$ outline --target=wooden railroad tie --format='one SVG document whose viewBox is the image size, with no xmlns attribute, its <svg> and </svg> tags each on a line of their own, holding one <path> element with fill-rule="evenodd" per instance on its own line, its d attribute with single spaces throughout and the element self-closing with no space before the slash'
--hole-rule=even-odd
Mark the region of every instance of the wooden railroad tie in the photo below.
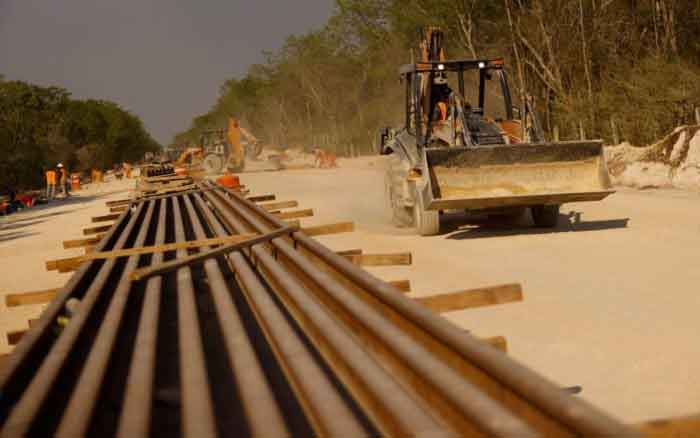
<svg viewBox="0 0 700 438">
<path fill-rule="evenodd" d="M 101 259 L 105 259 L 170 251 L 181 249 L 187 249 L 235 243 L 241 242 L 257 236 L 257 234 L 243 234 L 188 241 L 157 245 L 125 249 L 100 252 L 92 252 L 84 255 L 47 261 L 46 266 L 47 271 L 56 270 L 60 272 L 65 272 L 76 270 L 82 263 L 93 260 Z"/>
<path fill-rule="evenodd" d="M 66 249 L 77 248 L 95 245 L 100 242 L 100 241 L 104 236 L 104 234 L 99 234 L 92 237 L 80 239 L 72 240 L 67 240 L 63 242 L 63 248 Z"/>
<path fill-rule="evenodd" d="M 411 292 L 411 285 L 409 280 L 395 280 L 393 281 L 388 281 L 389 284 L 399 290 L 400 292 L 407 293 Z"/>
<path fill-rule="evenodd" d="M 515 302 L 523 300 L 522 288 L 520 284 L 508 284 L 496 286 L 487 287 L 431 296 L 414 298 L 416 301 L 437 313 L 441 313 L 486 306 Z"/>
<path fill-rule="evenodd" d="M 355 264 L 359 266 L 387 266 L 410 265 L 412 264 L 412 255 L 409 251 L 404 253 L 386 254 L 342 254 Z"/>
<path fill-rule="evenodd" d="M 108 201 L 105 203 L 107 207 L 112 207 L 123 206 L 127 205 L 132 202 L 132 199 L 122 199 L 120 200 Z"/>
<path fill-rule="evenodd" d="M 49 289 L 38 291 L 15 293 L 7 294 L 5 297 L 5 302 L 7 307 L 14 307 L 26 305 L 44 304 L 53 300 L 61 288 L 52 288 L 54 289 Z"/>
<path fill-rule="evenodd" d="M 146 177 L 140 178 L 144 181 L 148 183 L 159 182 L 164 182 L 185 180 L 189 180 L 193 179 L 189 176 L 175 175 L 171 175 L 167 176 Z"/>
<path fill-rule="evenodd" d="M 298 207 L 298 201 L 294 200 L 292 201 L 283 201 L 261 204 L 258 205 L 267 211 L 280 210 L 286 208 L 291 208 Z"/>
<path fill-rule="evenodd" d="M 255 195 L 247 197 L 247 200 L 258 203 L 258 202 L 275 201 L 276 199 L 276 195 L 272 194 L 267 194 L 269 195 Z"/>
<path fill-rule="evenodd" d="M 362 255 L 364 250 L 360 249 L 352 249 L 348 250 L 336 251 L 337 254 L 343 256 L 351 256 Z"/>
<path fill-rule="evenodd" d="M 106 232 L 111 229 L 114 224 L 112 222 L 112 224 L 86 228 L 83 230 L 83 234 L 86 235 L 96 234 Z"/>
<path fill-rule="evenodd" d="M 305 210 L 300 210 L 285 212 L 279 212 L 273 214 L 280 219 L 291 219 L 308 217 L 312 217 L 314 214 L 312 209 L 303 209 Z"/>
<path fill-rule="evenodd" d="M 93 217 L 92 220 L 93 223 L 113 221 L 119 218 L 121 214 L 122 213 L 114 213 L 106 215 Z"/>
<path fill-rule="evenodd" d="M 300 230 L 310 237 L 324 235 L 335 234 L 354 231 L 354 222 L 340 222 L 338 223 L 300 228 L 302 229 Z"/>
<path fill-rule="evenodd" d="M 127 206 L 122 206 L 118 207 L 110 207 L 110 213 L 120 213 L 124 211 L 128 210 L 129 207 Z"/>
</svg>

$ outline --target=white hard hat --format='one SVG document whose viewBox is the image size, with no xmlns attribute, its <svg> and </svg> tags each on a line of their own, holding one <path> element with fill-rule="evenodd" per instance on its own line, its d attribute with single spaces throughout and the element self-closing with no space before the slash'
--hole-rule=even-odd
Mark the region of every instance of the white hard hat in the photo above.
<svg viewBox="0 0 700 438">
<path fill-rule="evenodd" d="M 57 167 L 61 168 L 62 166 L 63 168 L 63 164 L 62 163 L 58 163 Z"/>
</svg>

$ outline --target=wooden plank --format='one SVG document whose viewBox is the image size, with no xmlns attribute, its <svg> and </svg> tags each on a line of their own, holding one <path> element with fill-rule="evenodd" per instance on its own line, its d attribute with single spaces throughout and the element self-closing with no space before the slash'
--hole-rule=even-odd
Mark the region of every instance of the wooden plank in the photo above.
<svg viewBox="0 0 700 438">
<path fill-rule="evenodd" d="M 14 293 L 8 294 L 5 297 L 6 307 L 15 307 L 25 305 L 43 304 L 49 302 L 54 299 L 56 295 L 60 290 L 60 288 L 54 288 L 40 291 Z"/>
<path fill-rule="evenodd" d="M 88 246 L 95 245 L 100 242 L 100 241 L 104 236 L 104 234 L 99 234 L 92 237 L 80 239 L 71 240 L 67 240 L 63 242 L 63 248 L 65 249 L 78 248 Z"/>
<path fill-rule="evenodd" d="M 692 416 L 682 417 L 678 418 L 653 420 L 639 424 L 635 426 L 643 435 L 649 438 L 687 438 L 700 436 L 700 415 L 694 415 Z"/>
<path fill-rule="evenodd" d="M 84 254 L 89 254 L 95 252 L 96 246 L 94 245 L 90 245 L 92 246 L 88 246 L 84 247 Z"/>
<path fill-rule="evenodd" d="M 351 256 L 364 254 L 362 249 L 351 249 L 349 250 L 336 251 L 337 254 L 343 256 Z"/>
<path fill-rule="evenodd" d="M 315 236 L 324 235 L 335 234 L 354 231 L 354 222 L 338 222 L 340 223 L 329 224 L 317 226 L 305 227 L 300 230 L 309 236 Z"/>
<path fill-rule="evenodd" d="M 415 298 L 420 304 L 436 312 L 440 313 L 512 302 L 519 301 L 523 299 L 522 289 L 520 284 L 509 284 L 468 290 L 444 294 Z"/>
<path fill-rule="evenodd" d="M 346 255 L 347 258 L 357 265 L 362 266 L 387 266 L 410 265 L 412 264 L 412 255 L 409 251 L 404 253 L 386 254 L 370 254 L 350 255 Z"/>
<path fill-rule="evenodd" d="M 13 346 L 18 344 L 23 336 L 25 336 L 23 335 L 29 331 L 25 329 L 26 330 L 11 331 L 6 333 L 8 344 Z"/>
<path fill-rule="evenodd" d="M 171 175 L 167 176 L 145 177 L 143 177 L 140 179 L 148 183 L 157 182 L 165 182 L 183 180 L 189 180 L 193 179 L 189 176 L 184 175 Z"/>
<path fill-rule="evenodd" d="M 132 203 L 132 199 L 122 199 L 120 200 L 108 201 L 104 204 L 109 207 L 121 206 L 128 205 L 131 201 Z"/>
<path fill-rule="evenodd" d="M 70 272 L 78 269 L 83 262 L 81 259 L 82 256 L 75 256 L 77 257 L 64 258 L 66 259 L 49 260 L 45 262 L 46 270 L 48 271 L 52 271 L 56 270 L 62 273 L 66 272 Z"/>
<path fill-rule="evenodd" d="M 269 195 L 256 195 L 250 196 L 247 198 L 249 201 L 258 203 L 259 202 L 273 201 L 276 200 L 276 195 L 272 194 L 267 194 Z"/>
<path fill-rule="evenodd" d="M 111 207 L 110 209 L 110 213 L 120 213 L 127 210 L 130 207 L 126 206 L 123 206 L 119 207 Z"/>
<path fill-rule="evenodd" d="M 493 347 L 504 353 L 507 353 L 507 342 L 505 338 L 501 336 L 497 336 L 495 337 L 481 338 L 481 340 L 487 343 Z"/>
<path fill-rule="evenodd" d="M 298 207 L 298 201 L 295 200 L 291 201 L 282 201 L 263 204 L 258 205 L 263 208 L 267 211 L 279 210 L 281 209 Z"/>
<path fill-rule="evenodd" d="M 290 219 L 307 217 L 311 217 L 314 215 L 312 209 L 305 209 L 301 210 L 298 210 L 286 212 L 280 212 L 275 214 L 276 217 L 280 219 Z"/>
<path fill-rule="evenodd" d="M 411 288 L 410 281 L 408 280 L 396 280 L 392 281 L 388 281 L 387 283 L 396 288 L 400 291 L 406 293 L 411 292 Z"/>
<path fill-rule="evenodd" d="M 250 239 L 258 235 L 256 234 L 245 234 L 241 235 L 226 236 L 204 239 L 158 245 L 124 249 L 111 251 L 86 253 L 85 255 L 46 261 L 46 270 L 75 270 L 83 263 L 88 261 L 100 259 L 108 259 L 136 255 L 148 254 L 156 252 L 162 252 L 171 251 L 179 249 L 189 249 L 202 247 L 236 243 Z"/>
<path fill-rule="evenodd" d="M 139 197 L 139 200 L 148 199 L 152 196 L 157 196 L 161 195 L 177 193 L 196 189 L 199 187 L 195 184 L 190 184 L 186 185 L 179 185 L 171 187 L 161 188 L 156 189 L 148 188 L 140 191 L 146 195 Z"/>
<path fill-rule="evenodd" d="M 28 320 L 28 325 L 30 329 L 33 328 L 38 325 L 38 324 L 40 320 L 39 318 L 33 318 Z"/>
<path fill-rule="evenodd" d="M 189 256 L 172 260 L 167 262 L 138 269 L 131 272 L 129 278 L 133 281 L 141 280 L 155 275 L 159 275 L 188 265 L 239 250 L 244 249 L 257 244 L 266 242 L 277 237 L 295 232 L 295 227 L 285 227 L 273 231 L 244 240 L 239 242 L 223 245 L 217 248 L 202 252 Z"/>
<path fill-rule="evenodd" d="M 114 224 L 108 224 L 110 225 L 105 225 L 93 227 L 86 228 L 82 231 L 84 235 L 88 235 L 106 232 L 109 231 Z"/>
<path fill-rule="evenodd" d="M 115 213 L 111 214 L 100 216 L 93 217 L 92 220 L 93 223 L 111 221 L 118 219 L 121 214 L 122 213 Z"/>
</svg>

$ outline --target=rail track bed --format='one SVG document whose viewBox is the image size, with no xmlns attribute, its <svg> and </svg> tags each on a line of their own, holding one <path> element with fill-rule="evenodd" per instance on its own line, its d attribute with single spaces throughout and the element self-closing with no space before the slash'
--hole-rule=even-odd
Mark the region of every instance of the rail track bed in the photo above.
<svg viewBox="0 0 700 438">
<path fill-rule="evenodd" d="M 378 279 L 358 266 L 363 258 L 335 252 L 309 236 L 324 229 L 302 229 L 272 203 L 208 182 L 199 182 L 181 191 L 134 199 L 112 208 L 119 213 L 90 253 L 116 256 L 77 260 L 74 274 L 20 341 L 0 372 L 0 422 L 3 436 L 177 436 L 200 437 L 235 434 L 242 436 L 570 436 L 575 435 L 634 436 L 638 433 L 508 357 L 504 353 L 444 319 L 431 306 L 408 297 L 394 285 Z"/>
</svg>

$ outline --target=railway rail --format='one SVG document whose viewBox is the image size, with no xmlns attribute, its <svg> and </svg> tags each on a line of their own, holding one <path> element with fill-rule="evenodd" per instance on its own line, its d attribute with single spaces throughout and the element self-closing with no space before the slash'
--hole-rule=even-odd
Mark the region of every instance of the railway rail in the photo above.
<svg viewBox="0 0 700 438">
<path fill-rule="evenodd" d="M 24 335 L 0 373 L 0 423 L 3 436 L 171 436 L 204 437 L 235 434 L 242 436 L 580 436 L 636 436 L 640 433 L 576 397 L 408 297 L 393 286 L 377 278 L 239 192 L 205 181 L 186 191 L 132 201 L 97 244 L 95 252 L 112 251 L 231 236 L 272 236 L 231 252 L 208 257 L 137 280 L 130 279 L 133 272 L 205 252 L 213 247 L 179 247 L 174 250 L 84 261 L 28 333 Z"/>
</svg>

